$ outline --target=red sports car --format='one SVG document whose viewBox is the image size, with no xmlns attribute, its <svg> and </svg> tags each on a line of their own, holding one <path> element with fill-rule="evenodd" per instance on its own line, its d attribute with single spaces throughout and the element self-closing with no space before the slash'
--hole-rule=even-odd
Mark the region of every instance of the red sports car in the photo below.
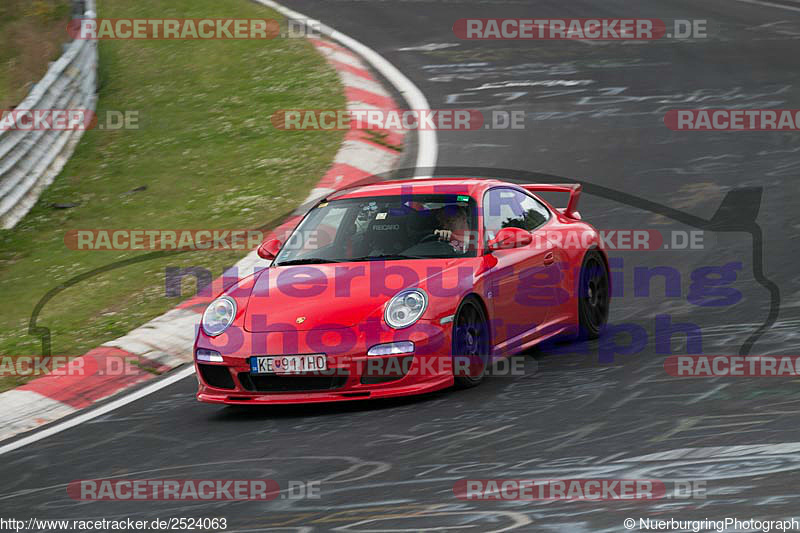
<svg viewBox="0 0 800 533">
<path fill-rule="evenodd" d="M 393 397 L 427 392 L 452 386 L 471 387 L 480 382 L 495 359 L 516 353 L 557 335 L 598 336 L 607 322 L 610 297 L 608 262 L 597 231 L 582 220 L 576 209 L 581 185 L 517 185 L 496 180 L 439 178 L 375 183 L 341 190 L 320 201 L 306 214 L 285 244 L 273 239 L 264 242 L 257 253 L 272 262 L 270 267 L 238 281 L 210 304 L 203 315 L 194 348 L 200 401 L 233 404 L 279 404 Z M 566 209 L 556 209 L 535 194 L 544 191 L 570 193 Z"/>
</svg>

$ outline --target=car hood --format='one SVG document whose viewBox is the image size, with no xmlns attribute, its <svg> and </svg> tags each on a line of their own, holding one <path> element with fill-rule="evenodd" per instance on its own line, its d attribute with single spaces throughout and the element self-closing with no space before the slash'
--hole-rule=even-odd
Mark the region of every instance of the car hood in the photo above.
<svg viewBox="0 0 800 533">
<path fill-rule="evenodd" d="M 419 287 L 427 291 L 431 301 L 439 294 L 447 296 L 455 302 L 459 302 L 454 293 L 471 289 L 475 257 L 450 259 L 402 260 L 273 267 L 262 271 L 255 282 L 249 298 L 244 319 L 244 330 L 251 332 L 266 332 L 292 329 L 296 331 L 352 327 L 371 317 L 381 317 L 384 304 L 399 291 L 406 288 Z"/>
</svg>

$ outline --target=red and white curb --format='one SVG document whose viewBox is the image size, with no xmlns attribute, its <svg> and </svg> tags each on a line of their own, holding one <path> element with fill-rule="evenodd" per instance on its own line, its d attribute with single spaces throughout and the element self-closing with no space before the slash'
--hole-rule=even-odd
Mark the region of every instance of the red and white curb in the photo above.
<svg viewBox="0 0 800 533">
<path fill-rule="evenodd" d="M 84 371 L 79 375 L 46 375 L 13 390 L 0 394 L 0 441 L 31 430 L 81 410 L 176 367 L 192 362 L 192 348 L 199 317 L 211 297 L 196 296 L 118 339 L 110 341 L 80 357 Z M 386 72 L 388 63 L 372 50 L 329 28 L 330 38 L 353 42 L 356 46 L 338 44 L 330 40 L 310 39 L 316 48 L 337 71 L 344 87 L 348 109 L 365 109 L 396 110 L 397 106 L 392 97 L 372 74 L 363 59 L 348 48 L 360 48 L 368 51 L 366 61 L 390 80 L 413 108 L 427 109 L 427 101 L 419 108 L 421 94 L 406 78 L 405 82 Z M 354 130 L 348 131 L 331 167 L 311 192 L 305 203 L 321 198 L 340 188 L 374 174 L 386 173 L 396 166 L 402 154 L 395 148 L 403 143 L 404 131 L 382 131 L 384 143 L 376 143 L 374 134 Z M 270 265 L 253 251 L 235 265 L 239 278 Z M 271 234 L 283 238 L 299 221 L 302 213 L 296 212 Z M 108 373 L 109 359 L 129 361 L 125 372 Z M 435 148 L 425 150 L 424 158 L 416 160 L 428 167 L 434 167 L 436 154 Z M 217 295 L 224 288 L 222 277 L 213 281 L 210 294 Z M 271 2 L 255 0 L 284 13 L 294 13 Z"/>
</svg>

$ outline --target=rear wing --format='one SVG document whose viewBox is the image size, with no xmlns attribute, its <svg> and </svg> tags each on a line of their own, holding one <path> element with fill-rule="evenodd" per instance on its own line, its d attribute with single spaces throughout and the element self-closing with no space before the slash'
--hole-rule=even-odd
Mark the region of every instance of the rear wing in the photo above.
<svg viewBox="0 0 800 533">
<path fill-rule="evenodd" d="M 530 192 L 567 192 L 570 194 L 567 207 L 559 210 L 566 216 L 575 219 L 581 219 L 580 215 L 577 210 L 578 203 L 581 193 L 582 188 L 581 184 L 575 183 L 573 184 L 524 184 L 520 186 Z"/>
</svg>

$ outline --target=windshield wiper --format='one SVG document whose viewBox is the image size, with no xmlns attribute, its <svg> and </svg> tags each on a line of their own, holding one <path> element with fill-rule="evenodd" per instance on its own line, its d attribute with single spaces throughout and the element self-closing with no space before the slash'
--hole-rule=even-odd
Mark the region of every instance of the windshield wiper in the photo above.
<svg viewBox="0 0 800 533">
<path fill-rule="evenodd" d="M 275 266 L 297 265 L 308 264 L 343 263 L 344 262 L 357 262 L 377 260 L 394 260 L 417 259 L 429 259 L 429 257 L 399 254 L 383 254 L 379 255 L 365 256 L 355 258 L 339 259 L 309 258 L 301 258 L 284 261 L 276 264 Z"/>
<path fill-rule="evenodd" d="M 343 262 L 340 260 L 335 259 L 313 258 L 300 258 L 279 262 L 275 266 L 295 265 L 310 264 L 315 264 L 336 263 Z"/>
<path fill-rule="evenodd" d="M 392 260 L 415 259 L 426 259 L 429 257 L 418 256 L 414 255 L 396 254 L 383 254 L 381 255 L 376 255 L 366 256 L 355 258 L 349 259 L 348 261 L 354 262 L 376 260 Z"/>
</svg>

